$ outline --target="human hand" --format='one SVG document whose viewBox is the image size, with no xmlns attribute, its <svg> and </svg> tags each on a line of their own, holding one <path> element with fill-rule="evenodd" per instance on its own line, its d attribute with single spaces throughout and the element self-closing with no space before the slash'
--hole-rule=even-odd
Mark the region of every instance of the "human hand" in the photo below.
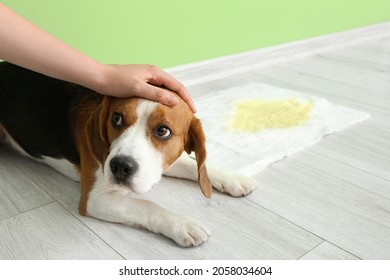
<svg viewBox="0 0 390 280">
<path fill-rule="evenodd" d="M 99 93 L 116 97 L 123 98 L 132 96 L 136 96 L 156 101 L 165 105 L 173 106 L 177 104 L 178 102 L 177 96 L 170 91 L 172 91 L 178 94 L 189 106 L 192 111 L 196 113 L 196 110 L 192 100 L 184 85 L 179 82 L 172 76 L 158 67 L 157 66 L 142 64 L 116 65 L 109 65 L 101 64 L 101 78 L 97 80 L 100 81 L 94 89 Z"/>
<path fill-rule="evenodd" d="M 106 65 L 98 62 L 65 44 L 20 16 L 1 3 L 0 5 L 0 58 L 17 65 L 51 77 L 81 85 L 92 89 L 100 93 L 117 97 L 125 97 L 136 96 L 149 99 L 172 106 L 178 103 L 178 98 L 173 92 L 177 93 L 183 100 L 187 102 L 192 111 L 196 111 L 191 98 L 184 86 L 173 77 L 156 66 L 148 65 Z"/>
</svg>

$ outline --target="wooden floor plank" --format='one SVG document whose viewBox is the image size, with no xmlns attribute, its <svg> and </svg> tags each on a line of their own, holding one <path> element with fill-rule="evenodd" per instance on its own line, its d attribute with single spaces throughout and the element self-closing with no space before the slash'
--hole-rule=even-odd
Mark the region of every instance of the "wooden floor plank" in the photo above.
<svg viewBox="0 0 390 280">
<path fill-rule="evenodd" d="M 322 169 L 323 164 L 330 164 L 337 168 L 337 162 L 332 162 L 325 158 L 326 163 L 317 163 L 321 160 L 317 156 L 309 157 L 302 163 L 299 154 L 277 163 L 257 176 L 260 183 L 259 189 L 249 199 L 289 220 L 322 238 L 331 242 L 360 258 L 367 259 L 390 259 L 390 226 L 389 219 L 390 207 L 389 200 L 365 189 L 370 187 L 375 188 L 375 179 L 368 186 L 356 185 L 356 181 L 352 183 L 348 181 L 349 174 L 345 173 L 345 178 L 337 178 L 334 171 L 329 174 Z M 317 164 L 321 169 L 317 169 Z"/>
<path fill-rule="evenodd" d="M 357 257 L 349 253 L 330 243 L 325 241 L 311 251 L 304 255 L 304 256 L 299 259 L 303 260 L 360 260 Z"/>
<path fill-rule="evenodd" d="M 0 222 L 0 259 L 101 259 L 121 259 L 123 258 L 81 223 L 76 218 L 57 203 L 52 203 L 47 205 Z"/>
<path fill-rule="evenodd" d="M 6 148 L 2 145 L 0 145 L 0 221 L 24 212 L 25 212 L 54 201 L 52 197 L 44 191 L 38 185 L 34 183 L 24 174 L 17 168 L 18 162 L 16 161 L 10 161 L 6 160 L 5 154 L 8 153 L 8 148 Z"/>
</svg>

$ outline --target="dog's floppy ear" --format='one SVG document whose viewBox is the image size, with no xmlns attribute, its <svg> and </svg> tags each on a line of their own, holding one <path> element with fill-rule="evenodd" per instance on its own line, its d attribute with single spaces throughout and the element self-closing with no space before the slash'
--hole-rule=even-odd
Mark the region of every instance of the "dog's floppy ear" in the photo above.
<svg viewBox="0 0 390 280">
<path fill-rule="evenodd" d="M 189 154 L 193 151 L 195 152 L 197 164 L 198 172 L 198 181 L 203 194 L 207 198 L 211 197 L 212 191 L 212 185 L 208 177 L 206 168 L 205 163 L 206 158 L 205 137 L 200 121 L 194 116 L 190 125 L 189 130 L 186 141 L 185 147 L 185 151 Z"/>
<path fill-rule="evenodd" d="M 87 143 L 96 159 L 103 164 L 108 155 L 109 151 L 109 146 L 108 141 L 107 130 L 106 125 L 109 112 L 110 97 L 105 96 L 97 107 L 96 110 L 91 113 L 89 118 L 86 124 L 85 130 L 87 135 Z"/>
</svg>

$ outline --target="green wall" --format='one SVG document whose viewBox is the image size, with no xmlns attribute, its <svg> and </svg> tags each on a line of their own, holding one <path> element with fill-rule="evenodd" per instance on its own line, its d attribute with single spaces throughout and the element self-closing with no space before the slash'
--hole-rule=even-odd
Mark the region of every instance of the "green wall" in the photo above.
<svg viewBox="0 0 390 280">
<path fill-rule="evenodd" d="M 390 20 L 390 0 L 215 0 L 62 0 L 5 0 L 4 3 L 31 21 L 72 46 L 102 62 L 109 63 L 150 63 L 165 67 L 174 66 L 269 46 L 383 22 Z"/>
</svg>

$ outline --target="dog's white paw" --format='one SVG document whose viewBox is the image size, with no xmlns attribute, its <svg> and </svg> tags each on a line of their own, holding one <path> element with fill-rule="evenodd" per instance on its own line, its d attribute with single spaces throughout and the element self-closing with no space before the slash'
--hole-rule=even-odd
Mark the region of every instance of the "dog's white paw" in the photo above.
<svg viewBox="0 0 390 280">
<path fill-rule="evenodd" d="M 240 175 L 224 173 L 219 171 L 214 174 L 209 175 L 211 182 L 214 188 L 223 193 L 227 193 L 235 197 L 245 196 L 251 193 L 257 186 L 257 182 L 253 179 L 249 177 Z"/>
<path fill-rule="evenodd" d="M 200 222 L 194 219 L 175 214 L 174 214 L 167 225 L 163 234 L 172 239 L 179 245 L 183 247 L 194 247 L 198 246 L 208 240 L 208 238 L 210 235 L 210 230 Z"/>
</svg>

